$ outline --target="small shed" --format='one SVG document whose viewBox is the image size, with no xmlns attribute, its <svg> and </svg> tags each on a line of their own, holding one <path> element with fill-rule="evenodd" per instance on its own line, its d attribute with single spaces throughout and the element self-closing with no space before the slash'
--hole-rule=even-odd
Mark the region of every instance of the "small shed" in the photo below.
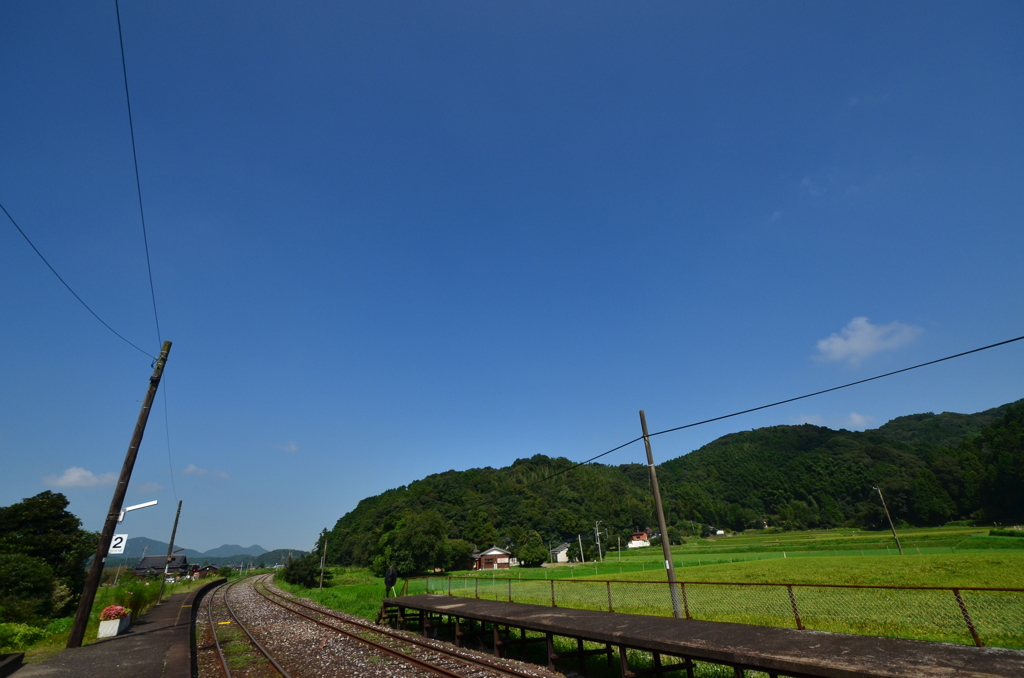
<svg viewBox="0 0 1024 678">
<path fill-rule="evenodd" d="M 473 554 L 475 570 L 489 570 L 506 569 L 510 568 L 512 559 L 509 551 L 493 546 L 492 548 L 479 552 Z"/>
<path fill-rule="evenodd" d="M 569 562 L 568 552 L 570 544 L 564 541 L 563 543 L 550 550 L 550 554 L 552 562 L 559 563 L 565 563 Z"/>
</svg>

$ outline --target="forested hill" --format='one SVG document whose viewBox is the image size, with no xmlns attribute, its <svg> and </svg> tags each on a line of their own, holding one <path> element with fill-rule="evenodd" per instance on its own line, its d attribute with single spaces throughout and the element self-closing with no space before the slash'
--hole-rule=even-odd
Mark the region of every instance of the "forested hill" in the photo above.
<svg viewBox="0 0 1024 678">
<path fill-rule="evenodd" d="M 771 427 L 726 435 L 691 453 L 663 463 L 658 470 L 670 534 L 704 530 L 711 525 L 735 530 L 773 526 L 797 529 L 846 525 L 880 529 L 884 516 L 872 487 L 880 485 L 895 519 L 916 525 L 935 525 L 962 518 L 1004 522 L 1024 521 L 1024 404 L 1024 400 L 972 415 L 953 413 L 910 415 L 895 419 L 876 429 L 858 432 L 808 425 Z M 610 530 L 611 542 L 637 528 L 656 526 L 646 467 L 639 464 L 612 466 L 592 464 L 555 476 L 573 464 L 568 459 L 536 455 L 500 469 L 484 468 L 437 474 L 360 502 L 356 508 L 338 520 L 329 536 L 329 561 L 342 564 L 368 564 L 401 535 L 404 523 L 433 515 L 450 537 L 480 547 L 524 544 L 533 532 L 534 540 L 559 540 L 592 531 L 595 519 Z"/>
</svg>

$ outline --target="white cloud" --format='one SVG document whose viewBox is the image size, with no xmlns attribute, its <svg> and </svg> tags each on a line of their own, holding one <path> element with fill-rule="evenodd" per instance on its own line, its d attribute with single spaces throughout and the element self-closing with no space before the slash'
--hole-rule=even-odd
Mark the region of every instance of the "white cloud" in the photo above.
<svg viewBox="0 0 1024 678">
<path fill-rule="evenodd" d="M 299 449 L 297 445 L 294 441 L 290 441 L 285 445 L 281 448 L 284 452 L 291 453 L 296 453 Z"/>
<path fill-rule="evenodd" d="M 158 492 L 163 488 L 160 484 L 153 482 L 146 482 L 139 485 L 135 488 L 136 492 L 146 494 L 154 493 Z"/>
<path fill-rule="evenodd" d="M 792 420 L 795 425 L 810 424 L 817 426 L 824 426 L 824 421 L 822 415 L 812 415 L 800 414 Z"/>
<path fill-rule="evenodd" d="M 67 469 L 59 476 L 48 476 L 43 479 L 44 484 L 54 487 L 64 488 L 83 487 L 90 487 L 106 485 L 113 485 L 116 481 L 117 475 L 113 473 L 105 473 L 97 475 L 81 467 L 72 467 Z"/>
<path fill-rule="evenodd" d="M 845 361 L 855 366 L 868 357 L 882 351 L 895 349 L 913 341 L 923 332 L 921 328 L 893 321 L 887 325 L 872 325 L 866 317 L 856 317 L 839 333 L 817 342 L 819 354 L 816 358 L 823 361 Z"/>
<path fill-rule="evenodd" d="M 211 471 L 206 469 L 200 468 L 193 464 L 189 464 L 182 472 L 186 475 L 191 475 L 202 476 L 211 475 L 214 477 L 226 479 L 230 477 L 228 474 L 220 471 Z"/>
<path fill-rule="evenodd" d="M 867 415 L 863 415 L 852 411 L 841 426 L 843 428 L 854 430 L 862 430 L 868 428 L 870 424 L 874 421 L 875 417 Z"/>
<path fill-rule="evenodd" d="M 783 214 L 779 211 L 774 211 L 770 217 L 770 221 L 772 222 L 776 222 L 780 220 L 782 218 Z"/>
</svg>

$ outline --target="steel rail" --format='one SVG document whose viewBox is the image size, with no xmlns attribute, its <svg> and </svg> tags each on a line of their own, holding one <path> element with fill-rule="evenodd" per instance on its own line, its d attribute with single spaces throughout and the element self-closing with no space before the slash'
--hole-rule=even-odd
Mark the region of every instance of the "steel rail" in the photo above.
<svg viewBox="0 0 1024 678">
<path fill-rule="evenodd" d="M 218 639 L 216 631 L 216 624 L 213 617 L 212 608 L 213 600 L 216 594 L 225 584 L 222 584 L 215 589 L 211 591 L 207 600 L 207 610 L 209 621 L 210 629 L 220 661 L 222 667 L 224 671 L 226 678 L 231 678 L 231 673 L 227 666 L 226 659 Z"/>
<path fill-rule="evenodd" d="M 536 673 L 521 672 L 484 657 L 471 658 L 455 652 L 437 647 L 428 643 L 383 629 L 375 625 L 349 619 L 306 604 L 292 598 L 268 590 L 269 593 L 290 603 L 310 610 L 322 615 L 336 619 L 341 622 L 366 629 L 374 633 L 386 636 L 435 652 L 472 664 L 477 664 L 498 671 L 523 678 L 536 678 Z M 266 581 L 259 581 L 266 586 Z"/>
<path fill-rule="evenodd" d="M 384 631 L 374 626 L 360 624 L 293 601 L 283 596 L 272 594 L 289 602 L 311 610 L 321 615 L 333 618 L 344 624 L 365 628 L 376 634 L 387 636 L 405 643 L 423 648 L 470 665 L 476 669 L 483 667 L 506 674 L 528 678 L 535 678 L 535 674 L 521 673 L 499 664 L 468 658 L 458 654 L 439 649 L 426 643 L 418 642 L 401 635 Z M 425 670 L 453 678 L 466 678 L 461 674 L 456 673 L 367 639 L 289 607 L 275 600 L 254 586 L 254 590 L 270 602 L 292 613 L 351 638 L 372 646 L 376 649 L 385 652 Z"/>
<path fill-rule="evenodd" d="M 223 592 L 223 601 L 226 609 L 231 617 L 246 635 L 250 641 L 264 656 L 273 666 L 279 672 L 283 678 L 291 678 L 289 674 L 284 670 L 270 654 L 253 636 L 248 629 L 238 618 L 230 606 L 228 599 L 228 591 L 236 584 L 243 580 L 239 580 L 229 585 Z"/>
</svg>

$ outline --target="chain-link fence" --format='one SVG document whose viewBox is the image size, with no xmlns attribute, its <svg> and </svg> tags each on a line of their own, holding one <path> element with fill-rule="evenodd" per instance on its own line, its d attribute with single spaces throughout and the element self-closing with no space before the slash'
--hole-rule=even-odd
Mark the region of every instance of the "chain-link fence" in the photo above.
<svg viewBox="0 0 1024 678">
<path fill-rule="evenodd" d="M 676 594 L 681 616 L 694 619 L 813 630 L 1017 648 L 1024 648 L 1024 589 L 958 588 L 685 582 L 678 582 Z M 407 579 L 403 595 L 430 593 L 491 600 L 646 615 L 673 616 L 673 597 L 667 582 L 543 579 L 517 579 L 502 577 L 458 577 L 432 576 Z"/>
</svg>

